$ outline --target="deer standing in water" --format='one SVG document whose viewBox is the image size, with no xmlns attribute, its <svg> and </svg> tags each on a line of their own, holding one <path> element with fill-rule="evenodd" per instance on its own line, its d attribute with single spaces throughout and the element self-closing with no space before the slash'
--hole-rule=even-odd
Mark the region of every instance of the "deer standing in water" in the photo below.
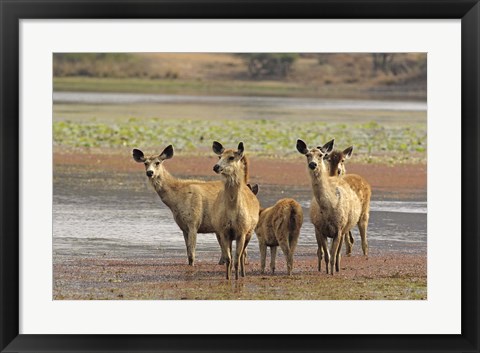
<svg viewBox="0 0 480 353">
<path fill-rule="evenodd" d="M 365 179 L 359 175 L 355 174 L 346 174 L 345 161 L 351 158 L 353 151 L 353 146 L 351 146 L 342 151 L 335 150 L 326 156 L 325 159 L 329 166 L 330 176 L 335 176 L 342 177 L 350 186 L 357 195 L 361 202 L 362 206 L 361 216 L 357 225 L 359 230 L 362 244 L 362 249 L 364 256 L 368 256 L 368 250 L 367 231 L 369 216 L 371 193 L 371 187 Z M 350 257 L 352 250 L 353 238 L 349 230 L 349 235 L 346 239 L 346 255 Z"/>
<path fill-rule="evenodd" d="M 196 180 L 184 180 L 176 178 L 169 173 L 163 166 L 164 161 L 173 157 L 174 151 L 173 146 L 169 145 L 158 155 L 154 155 L 146 157 L 142 151 L 137 149 L 133 149 L 133 158 L 136 162 L 144 164 L 148 179 L 159 196 L 164 203 L 172 212 L 175 221 L 183 233 L 187 251 L 189 265 L 194 266 L 197 233 L 213 233 L 214 229 L 211 222 L 212 206 L 219 192 L 223 188 L 223 184 L 219 181 L 208 182 Z M 219 262 L 222 263 L 222 257 Z"/>
<path fill-rule="evenodd" d="M 235 270 L 235 279 L 238 279 L 239 273 L 243 278 L 245 275 L 245 264 L 246 248 L 251 238 L 259 217 L 259 201 L 247 185 L 248 177 L 248 160 L 244 152 L 244 147 L 243 142 L 239 143 L 237 150 L 229 149 L 225 149 L 219 142 L 214 141 L 212 146 L 213 152 L 219 156 L 219 161 L 214 165 L 213 170 L 218 174 L 223 175 L 223 187 L 220 191 L 213 205 L 212 223 L 222 248 L 222 255 L 225 260 L 226 266 L 226 278 L 230 279 L 232 268 L 232 243 L 234 239 L 236 243 L 235 254 L 233 258 L 233 263 Z"/>
<path fill-rule="evenodd" d="M 279 244 L 286 258 L 287 268 L 287 274 L 290 275 L 293 268 L 293 257 L 300 233 L 300 229 L 303 223 L 303 211 L 300 204 L 293 199 L 289 198 L 285 198 L 276 202 L 273 206 L 266 208 L 260 208 L 259 215 L 259 219 L 255 231 L 258 239 L 261 258 L 261 269 L 262 275 L 265 271 L 267 247 L 270 247 L 271 255 L 270 267 L 273 275 L 275 271 L 275 264 L 277 248 Z M 258 184 L 252 186 L 248 185 L 254 194 L 258 194 Z"/>
<path fill-rule="evenodd" d="M 296 147 L 298 152 L 306 156 L 309 173 L 312 183 L 312 187 L 314 196 L 311 203 L 310 216 L 315 229 L 315 233 L 318 246 L 317 254 L 318 258 L 318 270 L 321 271 L 321 262 L 323 254 L 325 255 L 326 270 L 328 274 L 330 264 L 330 272 L 333 276 L 333 268 L 338 272 L 340 268 L 341 255 L 340 251 L 344 236 L 358 222 L 361 212 L 361 203 L 357 195 L 343 178 L 331 177 L 324 162 L 324 157 L 333 150 L 334 140 L 332 140 L 323 146 L 309 149 L 304 141 L 298 139 Z M 327 238 L 332 238 L 330 253 L 328 250 Z"/>
</svg>

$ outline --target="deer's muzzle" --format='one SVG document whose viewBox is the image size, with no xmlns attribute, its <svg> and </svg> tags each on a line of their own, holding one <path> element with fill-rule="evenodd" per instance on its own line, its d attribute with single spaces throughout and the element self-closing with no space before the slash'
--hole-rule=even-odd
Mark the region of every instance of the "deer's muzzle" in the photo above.
<svg viewBox="0 0 480 353">
<path fill-rule="evenodd" d="M 220 173 L 222 169 L 221 168 L 217 163 L 216 165 L 214 165 L 213 169 L 216 173 Z"/>
</svg>

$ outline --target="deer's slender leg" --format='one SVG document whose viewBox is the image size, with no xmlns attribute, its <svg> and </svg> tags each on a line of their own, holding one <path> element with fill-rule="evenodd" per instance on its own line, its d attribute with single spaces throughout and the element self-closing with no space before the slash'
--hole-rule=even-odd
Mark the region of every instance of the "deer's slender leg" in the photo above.
<svg viewBox="0 0 480 353">
<path fill-rule="evenodd" d="M 331 254 L 330 263 L 330 267 L 331 275 L 335 274 L 334 273 L 334 267 L 336 263 L 336 260 L 339 246 L 341 241 L 342 235 L 341 229 L 332 241 L 330 253 Z"/>
<path fill-rule="evenodd" d="M 362 245 L 363 254 L 368 257 L 368 245 L 367 234 L 368 220 L 368 216 L 367 216 L 362 217 L 362 218 L 358 224 Z"/>
<path fill-rule="evenodd" d="M 187 231 L 183 231 L 184 239 L 186 247 L 187 252 L 188 264 L 192 267 L 194 263 L 194 259 L 192 255 L 191 243 L 189 239 L 189 232 Z"/>
<path fill-rule="evenodd" d="M 325 256 L 326 256 L 325 260 L 327 265 L 327 274 L 328 272 L 328 251 L 325 251 L 322 244 L 322 236 L 320 232 L 316 227 L 315 230 L 315 234 L 317 242 L 318 250 L 317 248 L 318 266 L 318 271 L 321 271 L 321 263 L 324 253 L 325 252 Z"/>
<path fill-rule="evenodd" d="M 272 276 L 275 272 L 275 264 L 276 260 L 277 246 L 271 246 L 270 248 L 271 256 L 271 260 L 270 265 Z"/>
<path fill-rule="evenodd" d="M 284 254 L 286 260 L 287 270 L 287 274 L 290 275 L 291 273 L 291 266 L 292 268 L 291 262 L 292 258 L 291 254 L 291 250 L 287 239 L 286 239 L 283 241 L 279 242 L 279 244 Z"/>
<path fill-rule="evenodd" d="M 245 236 L 239 236 L 236 240 L 236 245 L 234 261 L 235 273 L 235 279 L 238 279 L 239 275 L 239 265 L 242 259 L 242 256 L 245 244 Z"/>
<path fill-rule="evenodd" d="M 266 260 L 267 250 L 267 246 L 264 241 L 260 240 L 259 241 L 260 258 L 261 266 L 261 272 L 262 274 L 265 272 Z"/>
<path fill-rule="evenodd" d="M 345 236 L 345 245 L 346 249 L 345 254 L 347 256 L 351 256 L 354 240 L 352 234 L 350 230 L 348 233 L 349 234 Z"/>
<path fill-rule="evenodd" d="M 253 234 L 253 231 L 248 234 L 247 234 L 244 245 L 240 263 L 240 275 L 243 277 L 247 276 L 246 275 L 245 267 L 247 258 L 247 248 L 249 241 L 250 241 Z"/>
<path fill-rule="evenodd" d="M 231 240 L 230 240 L 228 235 L 222 234 L 220 234 L 221 245 L 222 251 L 222 256 L 225 260 L 226 276 L 227 281 L 231 276 L 232 261 L 231 250 L 230 252 L 231 246 Z"/>
<path fill-rule="evenodd" d="M 196 243 L 197 234 L 196 230 L 190 230 L 188 233 L 188 238 L 187 242 L 188 242 L 187 248 L 189 263 L 189 265 L 194 266 L 195 259 L 195 255 Z"/>
<path fill-rule="evenodd" d="M 222 251 L 221 257 L 220 258 L 218 264 L 221 265 L 225 264 L 225 259 L 222 248 L 221 240 L 219 235 L 217 234 L 216 233 L 216 237 Z"/>
<path fill-rule="evenodd" d="M 343 242 L 345 235 L 342 235 L 340 239 L 339 245 L 337 251 L 335 266 L 336 272 L 339 272 L 340 268 L 341 256 L 341 250 Z"/>
</svg>

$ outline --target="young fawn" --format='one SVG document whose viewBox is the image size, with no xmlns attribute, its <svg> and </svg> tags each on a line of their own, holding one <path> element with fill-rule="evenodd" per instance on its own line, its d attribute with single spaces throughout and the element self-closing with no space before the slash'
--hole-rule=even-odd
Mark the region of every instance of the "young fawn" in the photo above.
<svg viewBox="0 0 480 353">
<path fill-rule="evenodd" d="M 262 275 L 265 271 L 266 261 L 267 247 L 270 247 L 271 255 L 270 267 L 273 275 L 275 271 L 275 266 L 277 247 L 280 246 L 285 256 L 287 265 L 287 274 L 290 275 L 293 268 L 293 257 L 300 233 L 300 229 L 303 223 L 303 211 L 299 203 L 290 198 L 285 198 L 276 202 L 273 206 L 266 208 L 260 208 L 259 215 L 259 219 L 255 231 L 258 239 L 261 258 L 261 269 Z M 258 185 L 256 184 L 250 187 L 254 194 L 258 194 Z"/>
</svg>

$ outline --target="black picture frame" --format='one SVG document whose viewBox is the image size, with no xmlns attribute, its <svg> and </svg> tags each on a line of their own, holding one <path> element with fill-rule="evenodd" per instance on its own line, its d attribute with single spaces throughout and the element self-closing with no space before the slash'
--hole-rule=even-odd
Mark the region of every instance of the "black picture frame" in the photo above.
<svg viewBox="0 0 480 353">
<path fill-rule="evenodd" d="M 202 351 L 249 352 L 275 351 L 280 352 L 372 352 L 479 352 L 479 235 L 478 230 L 479 158 L 480 142 L 479 125 L 480 77 L 479 73 L 480 53 L 480 5 L 478 0 L 289 0 L 189 0 L 91 1 L 87 0 L 65 1 L 46 0 L 30 1 L 0 0 L 1 34 L 0 156 L 0 223 L 1 227 L 0 248 L 1 253 L 0 270 L 0 352 L 198 352 Z M 244 18 L 295 18 L 299 19 L 326 18 L 350 19 L 357 18 L 383 19 L 420 18 L 461 19 L 461 62 L 462 96 L 461 100 L 462 174 L 461 196 L 462 200 L 461 314 L 462 333 L 457 335 L 282 335 L 273 337 L 265 335 L 247 335 L 240 338 L 230 335 L 19 335 L 19 77 L 19 20 L 24 19 L 76 19 L 80 18 L 124 19 L 129 18 L 149 19 L 156 18 L 221 18 L 225 19 Z M 327 322 L 319 319 L 319 324 Z"/>
</svg>

